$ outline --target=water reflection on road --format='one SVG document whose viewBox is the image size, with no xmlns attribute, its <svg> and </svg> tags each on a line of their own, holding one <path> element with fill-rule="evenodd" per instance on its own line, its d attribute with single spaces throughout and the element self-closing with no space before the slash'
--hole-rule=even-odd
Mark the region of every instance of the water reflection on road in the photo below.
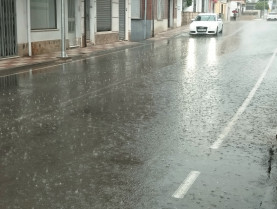
<svg viewBox="0 0 277 209">
<path fill-rule="evenodd" d="M 272 70 L 256 99 L 232 132 L 221 149 L 217 153 L 208 149 L 243 102 L 262 72 L 267 62 L 271 44 L 266 42 L 258 50 L 253 43 L 258 42 L 255 38 L 244 40 L 246 30 L 234 33 L 235 23 L 225 27 L 223 36 L 214 37 L 196 37 L 180 36 L 167 40 L 145 42 L 138 47 L 124 50 L 39 70 L 35 69 L 18 74 L 0 77 L 0 152 L 0 191 L 1 195 L 0 208 L 98 208 L 142 209 L 174 208 L 255 208 L 264 194 L 264 188 L 269 187 L 264 178 L 268 173 L 260 163 L 268 156 L 268 145 L 271 141 L 265 130 L 276 127 L 273 108 L 261 108 L 263 104 L 274 104 L 276 92 L 274 84 L 277 74 Z M 178 202 L 170 197 L 191 170 L 201 171 L 201 174 L 186 197 Z M 273 168 L 270 177 L 274 177 Z M 254 55 L 263 52 L 262 56 Z"/>
</svg>

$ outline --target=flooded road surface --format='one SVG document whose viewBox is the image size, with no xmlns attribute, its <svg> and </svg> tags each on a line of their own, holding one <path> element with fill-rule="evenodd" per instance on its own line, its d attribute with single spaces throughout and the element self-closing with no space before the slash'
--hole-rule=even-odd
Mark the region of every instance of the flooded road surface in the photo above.
<svg viewBox="0 0 277 209">
<path fill-rule="evenodd" d="M 31 69 L 21 73 L 0 77 L 0 208 L 11 209 L 86 209 L 91 208 L 102 209 L 142 209 L 221 208 L 232 209 L 277 208 L 276 199 L 276 164 L 277 90 L 276 85 L 277 75 L 276 38 L 277 28 L 275 22 L 253 21 L 251 22 L 230 22 L 225 24 L 223 35 L 191 37 L 186 32 L 167 40 L 153 41 L 149 40 L 135 47 L 96 56 L 91 58 L 39 69 Z"/>
</svg>

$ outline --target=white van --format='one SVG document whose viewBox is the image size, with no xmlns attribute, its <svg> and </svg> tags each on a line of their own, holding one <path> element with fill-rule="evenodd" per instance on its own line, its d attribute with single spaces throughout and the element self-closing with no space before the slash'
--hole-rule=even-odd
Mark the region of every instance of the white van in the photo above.
<svg viewBox="0 0 277 209">
<path fill-rule="evenodd" d="M 269 12 L 269 14 L 267 16 L 267 21 L 273 20 L 277 20 L 277 12 Z"/>
</svg>

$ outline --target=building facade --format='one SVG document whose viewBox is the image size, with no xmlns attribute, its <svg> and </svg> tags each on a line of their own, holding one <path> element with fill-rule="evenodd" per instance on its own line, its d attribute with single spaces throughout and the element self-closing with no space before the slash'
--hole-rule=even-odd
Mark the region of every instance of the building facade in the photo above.
<svg viewBox="0 0 277 209">
<path fill-rule="evenodd" d="M 189 12 L 204 13 L 210 13 L 214 11 L 214 7 L 215 1 L 213 0 L 192 0 L 192 5 L 188 7 L 183 8 L 184 13 L 185 12 Z"/>
<path fill-rule="evenodd" d="M 227 20 L 228 20 L 229 15 L 228 4 L 227 0 L 219 0 L 215 2 L 214 8 L 214 12 L 218 14 L 220 14 L 222 20 L 226 21 Z"/>
<path fill-rule="evenodd" d="M 165 31 L 171 28 L 181 27 L 182 22 L 182 0 L 132 0 L 131 7 L 131 41 L 140 41 L 154 36 L 158 33 Z"/>
<path fill-rule="evenodd" d="M 0 58 L 15 56 L 28 56 L 61 50 L 61 46 L 62 12 L 61 0 L 0 0 Z M 129 40 L 131 28 L 131 0 L 64 0 L 65 10 L 64 14 L 65 18 L 65 32 L 67 48 L 72 47 L 84 47 L 89 45 L 109 43 L 121 40 Z"/>
<path fill-rule="evenodd" d="M 221 13 L 223 19 L 229 21 L 232 9 L 231 1 L 225 0 L 193 0 L 191 6 L 185 7 L 186 0 L 0 0 L 0 58 L 16 56 L 29 56 L 52 52 L 61 50 L 62 41 L 62 16 L 64 16 L 65 27 L 64 27 L 66 43 L 66 48 L 83 47 L 116 42 L 121 40 L 130 41 L 140 41 L 152 37 L 161 32 L 184 25 L 184 13 L 191 13 L 194 15 L 200 12 L 210 12 Z M 62 2 L 64 2 L 64 13 L 62 13 Z M 243 2 L 236 1 L 236 5 L 241 5 Z"/>
</svg>

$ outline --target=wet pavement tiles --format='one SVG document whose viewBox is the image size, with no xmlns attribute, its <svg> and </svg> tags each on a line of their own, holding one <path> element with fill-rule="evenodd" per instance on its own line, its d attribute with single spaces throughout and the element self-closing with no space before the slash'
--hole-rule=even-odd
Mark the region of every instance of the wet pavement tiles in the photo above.
<svg viewBox="0 0 277 209">
<path fill-rule="evenodd" d="M 14 68 L 30 66 L 38 64 L 46 64 L 46 63 L 58 61 L 60 56 L 61 52 L 54 52 L 45 54 L 40 55 L 36 55 L 31 57 L 21 57 L 15 56 L 17 57 L 6 58 L 0 59 L 0 70 L 5 70 Z M 76 48 L 70 49 L 66 51 L 67 55 L 72 58 L 80 56 L 91 56 L 96 52 L 115 49 L 118 48 L 127 46 L 131 46 L 140 44 L 139 42 L 123 41 L 119 41 L 110 44 L 96 45 L 89 46 L 85 48 Z M 165 32 L 160 33 L 155 35 L 155 37 L 148 39 L 151 40 L 163 40 L 163 39 L 172 37 L 188 30 L 188 26 L 186 25 L 187 26 L 182 26 L 177 28 L 171 29 Z"/>
</svg>

